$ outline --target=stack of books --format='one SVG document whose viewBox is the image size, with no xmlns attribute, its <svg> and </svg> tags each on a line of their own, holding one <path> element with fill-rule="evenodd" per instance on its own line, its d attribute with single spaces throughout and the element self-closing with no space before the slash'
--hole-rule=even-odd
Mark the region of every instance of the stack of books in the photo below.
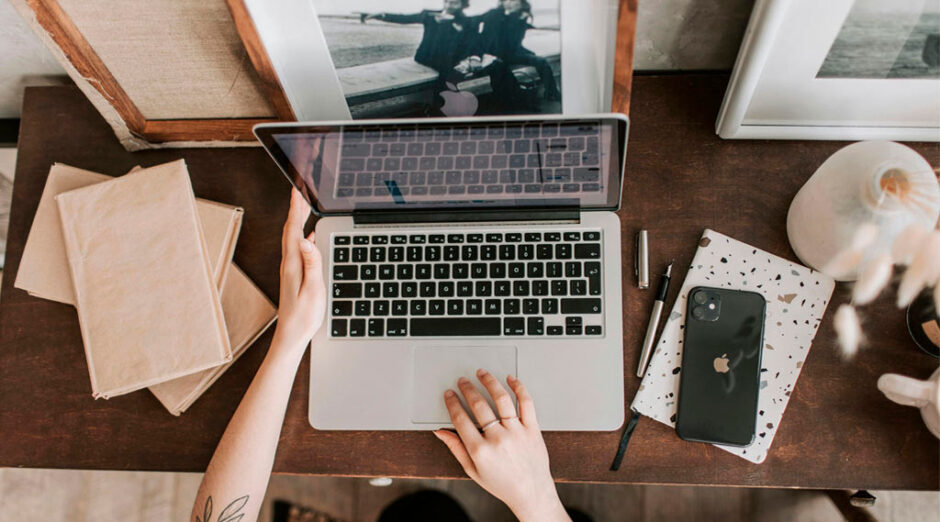
<svg viewBox="0 0 940 522">
<path fill-rule="evenodd" d="M 276 309 L 262 291 L 231 261 L 242 222 L 243 209 L 194 198 L 186 163 L 181 160 L 145 169 L 136 168 L 118 179 L 56 163 L 51 169 L 25 247 L 15 286 L 35 296 L 73 305 L 77 309 L 93 396 L 105 399 L 148 388 L 173 416 L 183 413 L 276 319 Z"/>
</svg>

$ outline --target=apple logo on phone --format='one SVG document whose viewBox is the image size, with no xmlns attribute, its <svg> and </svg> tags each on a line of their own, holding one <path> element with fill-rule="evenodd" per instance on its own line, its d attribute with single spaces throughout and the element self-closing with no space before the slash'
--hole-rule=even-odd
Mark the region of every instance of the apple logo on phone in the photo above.
<svg viewBox="0 0 940 522">
<path fill-rule="evenodd" d="M 716 357 L 713 362 L 714 370 L 719 373 L 728 373 L 730 369 L 729 366 L 729 359 L 727 358 L 727 354 L 724 354 L 720 357 Z"/>
</svg>

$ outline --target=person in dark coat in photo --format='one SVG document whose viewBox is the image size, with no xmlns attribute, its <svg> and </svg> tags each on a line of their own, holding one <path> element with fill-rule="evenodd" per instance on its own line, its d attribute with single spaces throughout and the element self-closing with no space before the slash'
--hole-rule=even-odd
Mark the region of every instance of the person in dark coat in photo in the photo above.
<svg viewBox="0 0 940 522">
<path fill-rule="evenodd" d="M 442 11 L 425 10 L 415 14 L 395 14 L 391 13 L 361 14 L 360 19 L 362 23 L 372 19 L 389 23 L 402 24 L 422 24 L 424 28 L 423 36 L 414 56 L 416 62 L 431 68 L 445 76 L 451 73 L 455 65 L 468 54 L 470 43 L 478 32 L 478 20 L 465 15 L 464 11 L 469 5 L 469 0 L 444 0 Z"/>
<path fill-rule="evenodd" d="M 487 12 L 479 17 L 478 33 L 471 48 L 471 55 L 477 57 L 494 56 L 510 69 L 516 65 L 532 66 L 538 71 L 541 81 L 544 86 L 546 99 L 553 101 L 561 101 L 561 94 L 555 80 L 553 71 L 548 61 L 523 46 L 523 41 L 527 31 L 533 27 L 531 23 L 533 18 L 528 0 L 500 0 L 498 7 Z"/>
</svg>

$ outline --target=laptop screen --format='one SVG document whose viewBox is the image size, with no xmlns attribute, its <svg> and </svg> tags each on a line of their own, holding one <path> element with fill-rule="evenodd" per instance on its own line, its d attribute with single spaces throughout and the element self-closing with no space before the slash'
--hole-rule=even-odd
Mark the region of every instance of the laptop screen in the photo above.
<svg viewBox="0 0 940 522">
<path fill-rule="evenodd" d="M 619 207 L 628 120 L 621 114 L 574 118 L 562 117 L 439 119 L 422 123 L 387 121 L 311 124 L 267 124 L 255 126 L 256 135 L 293 184 L 320 215 L 332 215 L 374 211 L 478 209 L 512 209 L 570 207 L 585 209 L 615 209 Z"/>
</svg>

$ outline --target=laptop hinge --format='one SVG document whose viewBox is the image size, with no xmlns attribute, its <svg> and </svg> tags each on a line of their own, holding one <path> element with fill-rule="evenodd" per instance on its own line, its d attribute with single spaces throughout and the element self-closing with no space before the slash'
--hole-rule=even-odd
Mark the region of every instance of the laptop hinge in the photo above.
<svg viewBox="0 0 940 522">
<path fill-rule="evenodd" d="M 465 223 L 488 222 L 492 223 L 530 221 L 580 221 L 580 209 L 576 207 L 556 207 L 548 209 L 536 209 L 514 210 L 504 209 L 483 210 L 479 209 L 432 211 L 416 211 L 412 210 L 402 211 L 357 211 L 353 216 L 354 224 L 362 225 L 433 223 L 447 223 L 456 222 Z"/>
</svg>

